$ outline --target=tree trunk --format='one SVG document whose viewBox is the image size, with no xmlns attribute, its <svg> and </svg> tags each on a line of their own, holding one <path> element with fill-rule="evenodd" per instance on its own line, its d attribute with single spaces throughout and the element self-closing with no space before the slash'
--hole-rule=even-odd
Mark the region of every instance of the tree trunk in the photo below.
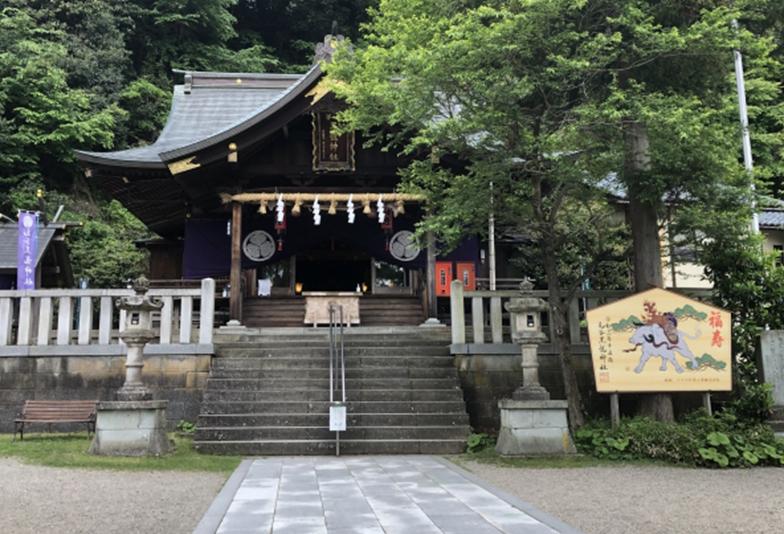
<svg viewBox="0 0 784 534">
<path fill-rule="evenodd" d="M 544 252 L 543 260 L 548 288 L 549 313 L 550 321 L 552 325 L 553 339 L 550 340 L 554 351 L 559 357 L 559 363 L 561 368 L 565 394 L 567 399 L 570 426 L 573 431 L 585 424 L 585 418 L 581 394 L 578 385 L 576 373 L 571 358 L 571 343 L 569 337 L 567 310 L 567 304 L 562 301 L 560 284 L 554 252 L 546 245 L 539 248 Z"/>
<path fill-rule="evenodd" d="M 659 229 L 657 208 L 661 199 L 652 199 L 640 193 L 641 185 L 646 178 L 644 173 L 650 168 L 649 140 L 645 126 L 635 121 L 627 121 L 624 125 L 624 131 L 626 144 L 625 161 L 626 182 L 629 188 L 629 215 L 633 245 L 633 260 L 635 289 L 639 292 L 655 287 L 663 287 L 663 278 Z M 672 398 L 670 394 L 643 395 L 640 406 L 640 414 L 662 421 L 674 421 Z"/>
</svg>

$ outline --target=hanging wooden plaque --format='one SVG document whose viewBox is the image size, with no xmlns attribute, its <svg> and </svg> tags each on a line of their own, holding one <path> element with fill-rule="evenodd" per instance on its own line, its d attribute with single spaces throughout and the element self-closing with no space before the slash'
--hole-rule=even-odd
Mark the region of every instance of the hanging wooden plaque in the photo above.
<svg viewBox="0 0 784 534">
<path fill-rule="evenodd" d="M 354 132 L 337 134 L 332 131 L 333 121 L 331 112 L 317 111 L 313 113 L 313 171 L 355 171 L 355 165 Z"/>
</svg>

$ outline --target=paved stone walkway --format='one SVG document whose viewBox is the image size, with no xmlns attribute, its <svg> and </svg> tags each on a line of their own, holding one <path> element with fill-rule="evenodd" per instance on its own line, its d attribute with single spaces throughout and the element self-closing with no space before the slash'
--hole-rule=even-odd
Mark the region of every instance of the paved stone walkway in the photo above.
<svg viewBox="0 0 784 534">
<path fill-rule="evenodd" d="M 487 486 L 452 464 L 440 458 L 423 456 L 394 456 L 382 457 L 360 456 L 356 457 L 301 457 L 246 460 L 228 482 L 195 532 L 199 534 L 218 533 L 246 533 L 301 534 L 318 533 L 341 534 L 410 534 L 563 533 L 576 531 L 557 520 Z"/>
</svg>

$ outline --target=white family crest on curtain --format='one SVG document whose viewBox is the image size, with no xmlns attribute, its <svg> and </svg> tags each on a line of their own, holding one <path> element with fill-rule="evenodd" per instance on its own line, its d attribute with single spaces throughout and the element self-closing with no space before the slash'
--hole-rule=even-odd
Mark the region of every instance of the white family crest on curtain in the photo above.
<svg viewBox="0 0 784 534">
<path fill-rule="evenodd" d="M 275 254 L 276 248 L 276 244 L 271 234 L 262 230 L 257 230 L 248 234 L 245 238 L 242 246 L 244 254 L 252 261 L 261 262 L 268 260 Z"/>
<path fill-rule="evenodd" d="M 392 236 L 389 243 L 389 251 L 393 258 L 399 261 L 407 262 L 416 259 L 420 252 L 420 248 L 413 233 L 407 230 L 402 230 Z"/>
</svg>

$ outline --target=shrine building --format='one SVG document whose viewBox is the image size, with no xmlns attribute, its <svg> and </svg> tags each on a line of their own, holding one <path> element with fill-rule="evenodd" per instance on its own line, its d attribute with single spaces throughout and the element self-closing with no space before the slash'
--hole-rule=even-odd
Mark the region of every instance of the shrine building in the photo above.
<svg viewBox="0 0 784 534">
<path fill-rule="evenodd" d="M 218 290 L 228 301 L 229 318 L 250 326 L 300 326 L 305 323 L 303 295 L 346 293 L 360 296 L 358 325 L 414 325 L 437 315 L 438 296 L 447 297 L 452 278 L 461 277 L 468 288 L 474 287 L 482 253 L 478 239 L 469 238 L 448 255 L 438 256 L 431 236 L 418 242 L 413 234 L 424 210 L 421 197 L 397 193 L 398 170 L 408 163 L 400 155 L 365 146 L 360 133 L 335 134 L 332 129 L 333 116 L 343 105 L 323 87 L 320 63 L 329 53 L 330 45 L 318 45 L 316 63 L 304 74 L 237 73 L 176 71 L 184 82 L 174 87 L 169 117 L 157 140 L 150 145 L 110 152 L 76 152 L 88 176 L 141 220 L 158 238 L 142 243 L 150 250 L 150 278 L 169 285 L 213 276 L 218 282 Z"/>
</svg>

